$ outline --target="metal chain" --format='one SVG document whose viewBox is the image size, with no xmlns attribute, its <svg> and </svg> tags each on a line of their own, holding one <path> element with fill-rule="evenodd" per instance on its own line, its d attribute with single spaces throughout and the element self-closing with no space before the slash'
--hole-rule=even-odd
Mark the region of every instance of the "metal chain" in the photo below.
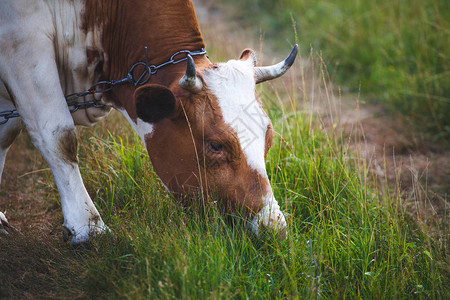
<svg viewBox="0 0 450 300">
<path fill-rule="evenodd" d="M 19 115 L 15 108 L 14 110 L 1 111 L 0 114 L 0 118 L 2 117 L 5 119 L 1 121 L 0 120 L 0 125 L 2 125 L 6 123 L 10 118 L 14 118 L 19 117 Z"/>
<path fill-rule="evenodd" d="M 146 46 L 145 48 L 145 62 L 137 62 L 131 67 L 126 77 L 119 80 L 101 81 L 94 84 L 88 90 L 71 94 L 65 96 L 69 110 L 72 113 L 80 109 L 86 109 L 92 107 L 100 108 L 105 107 L 105 104 L 101 104 L 99 100 L 95 99 L 91 101 L 78 102 L 77 99 L 88 96 L 86 95 L 101 94 L 110 91 L 116 86 L 124 84 L 131 84 L 137 87 L 149 82 L 151 76 L 157 73 L 158 69 L 170 64 L 177 64 L 188 59 L 188 55 L 195 56 L 202 55 L 206 55 L 207 52 L 202 48 L 201 50 L 193 51 L 185 50 L 179 51 L 173 54 L 168 61 L 156 66 L 148 64 L 148 51 Z M 9 119 L 19 117 L 20 116 L 16 109 L 11 110 L 0 111 L 0 118 L 4 119 L 0 121 L 0 125 L 5 124 Z M 137 69 L 140 66 L 144 68 L 139 77 L 135 76 L 139 74 Z M 184 58 L 177 59 L 175 57 L 185 54 Z"/>
</svg>

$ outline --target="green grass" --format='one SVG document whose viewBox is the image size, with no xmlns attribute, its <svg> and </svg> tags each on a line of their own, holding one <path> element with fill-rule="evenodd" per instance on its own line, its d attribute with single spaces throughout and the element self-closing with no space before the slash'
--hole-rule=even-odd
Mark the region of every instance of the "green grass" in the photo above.
<svg viewBox="0 0 450 300">
<path fill-rule="evenodd" d="M 369 101 L 383 104 L 393 116 L 402 118 L 405 123 L 414 124 L 424 132 L 428 132 L 437 140 L 443 141 L 450 137 L 450 7 L 447 0 L 374 1 L 364 0 L 319 1 L 289 0 L 274 1 L 264 0 L 222 0 L 233 8 L 233 13 L 238 15 L 239 21 L 262 32 L 267 40 L 279 40 L 283 46 L 286 39 L 293 41 L 292 23 L 294 20 L 302 47 L 307 50 L 311 47 L 317 52 L 321 52 L 334 79 L 350 92 L 362 94 L 362 98 Z"/>
<path fill-rule="evenodd" d="M 88 297 L 142 299 L 146 298 L 175 299 L 235 298 L 239 299 L 314 298 L 358 298 L 373 299 L 448 298 L 449 275 L 446 242 L 438 244 L 412 220 L 404 210 L 399 197 L 392 196 L 387 186 L 377 186 L 364 164 L 355 160 L 338 133 L 328 133 L 322 130 L 315 114 L 302 112 L 294 108 L 315 99 L 308 98 L 307 85 L 303 94 L 297 95 L 296 81 L 287 81 L 286 86 L 288 94 L 280 97 L 267 85 L 260 86 L 260 95 L 273 122 L 276 133 L 274 145 L 268 157 L 267 168 L 275 195 L 287 217 L 288 225 L 288 238 L 281 241 L 270 235 L 258 240 L 249 230 L 241 216 L 226 214 L 214 205 L 206 206 L 198 204 L 183 208 L 167 193 L 152 169 L 144 147 L 123 119 L 117 115 L 111 116 L 107 122 L 109 131 L 99 126 L 92 130 L 80 130 L 80 140 L 86 140 L 80 150 L 81 169 L 88 190 L 113 233 L 95 240 L 90 248 L 82 251 L 73 262 L 75 268 L 83 270 L 80 287 Z M 291 72 L 304 74 L 300 61 Z M 323 91 L 328 78 L 321 78 L 317 83 Z M 317 74 L 327 74 L 317 69 Z"/>
</svg>

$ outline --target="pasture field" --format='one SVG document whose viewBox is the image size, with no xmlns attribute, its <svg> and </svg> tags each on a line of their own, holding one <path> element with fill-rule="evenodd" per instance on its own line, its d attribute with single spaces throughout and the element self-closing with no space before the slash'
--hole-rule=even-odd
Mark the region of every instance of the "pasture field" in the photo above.
<svg viewBox="0 0 450 300">
<path fill-rule="evenodd" d="M 387 108 L 391 115 L 409 125 L 413 124 L 424 133 L 428 133 L 435 141 L 445 142 L 450 136 L 450 8 L 447 0 L 398 0 L 394 1 L 388 0 L 373 1 L 367 0 L 314 1 L 298 0 L 222 0 L 228 8 L 232 7 L 236 20 L 254 28 L 256 33 L 260 30 L 267 40 L 280 40 L 279 45 L 286 40 L 286 36 L 292 36 L 292 22 L 295 22 L 303 48 L 307 50 L 311 47 L 323 55 L 333 79 L 343 86 L 349 92 L 362 94 L 364 99 L 373 103 L 380 103 Z"/>
<path fill-rule="evenodd" d="M 213 197 L 206 203 L 198 202 L 186 207 L 180 206 L 167 192 L 152 169 L 145 148 L 124 118 L 115 112 L 95 128 L 78 128 L 80 167 L 87 189 L 112 233 L 93 240 L 88 246 L 74 249 L 55 239 L 56 228 L 48 235 L 34 236 L 26 232 L 11 239 L 0 240 L 0 298 L 158 299 L 332 299 L 336 298 L 367 299 L 449 299 L 449 277 L 447 228 L 431 228 L 426 219 L 419 222 L 407 210 L 398 188 L 379 181 L 371 171 L 366 160 L 350 148 L 349 138 L 340 131 L 336 112 L 340 97 L 334 90 L 329 73 L 319 55 L 311 53 L 298 59 L 285 78 L 258 86 L 260 97 L 271 119 L 276 133 L 273 146 L 268 155 L 267 168 L 275 195 L 287 217 L 288 231 L 286 240 L 280 240 L 268 233 L 260 240 L 250 232 L 244 219 L 237 213 L 232 215 L 224 213 Z M 204 30 L 209 54 L 214 62 L 238 55 L 233 46 L 216 47 L 224 44 L 217 32 Z M 39 186 L 51 203 L 57 202 L 58 195 L 50 173 L 44 169 L 47 178 Z M 326 115 L 317 113 L 314 107 L 317 102 L 326 107 Z M 49 210 L 54 214 L 60 211 L 57 207 Z M 55 228 L 61 224 L 61 220 L 54 220 Z"/>
</svg>

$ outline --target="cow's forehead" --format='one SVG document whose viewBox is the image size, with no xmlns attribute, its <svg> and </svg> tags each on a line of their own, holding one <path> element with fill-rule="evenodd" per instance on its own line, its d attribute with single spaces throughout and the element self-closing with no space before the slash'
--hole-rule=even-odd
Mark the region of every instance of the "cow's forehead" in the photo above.
<svg viewBox="0 0 450 300">
<path fill-rule="evenodd" d="M 204 71 L 203 75 L 203 79 L 207 88 L 217 99 L 225 123 L 235 130 L 238 136 L 241 148 L 245 156 L 250 167 L 255 170 L 263 177 L 267 177 L 264 157 L 266 132 L 270 121 L 265 113 L 256 97 L 253 60 L 249 59 L 247 60 L 231 60 L 226 63 L 222 63 L 215 66 Z"/>
</svg>

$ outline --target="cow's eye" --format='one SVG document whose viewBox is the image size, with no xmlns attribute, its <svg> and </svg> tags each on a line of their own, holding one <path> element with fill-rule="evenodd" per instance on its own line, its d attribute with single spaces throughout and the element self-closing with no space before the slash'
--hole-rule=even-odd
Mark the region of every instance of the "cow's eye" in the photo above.
<svg viewBox="0 0 450 300">
<path fill-rule="evenodd" d="M 210 148 L 214 151 L 218 152 L 222 150 L 223 148 L 223 146 L 219 143 L 213 141 L 211 142 L 210 143 Z"/>
</svg>

